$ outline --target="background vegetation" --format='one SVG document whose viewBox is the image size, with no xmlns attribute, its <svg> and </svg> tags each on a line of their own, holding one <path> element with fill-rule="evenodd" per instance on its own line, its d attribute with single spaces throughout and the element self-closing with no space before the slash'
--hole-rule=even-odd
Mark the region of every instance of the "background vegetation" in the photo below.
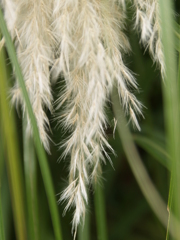
<svg viewBox="0 0 180 240">
<path fill-rule="evenodd" d="M 1 101 L 0 110 L 0 186 L 1 190 L 0 199 L 0 239 L 6 240 L 17 239 L 38 239 L 48 240 L 59 239 L 72 239 L 71 230 L 71 219 L 73 209 L 63 217 L 62 216 L 64 205 L 58 205 L 56 213 L 56 206 L 54 206 L 54 200 L 58 201 L 59 194 L 64 188 L 67 180 L 68 168 L 68 158 L 58 162 L 57 161 L 62 152 L 56 144 L 60 135 L 65 140 L 65 134 L 62 129 L 56 127 L 56 122 L 52 121 L 51 124 L 52 131 L 51 136 L 51 155 L 44 156 L 43 152 L 34 151 L 38 144 L 37 136 L 34 147 L 33 139 L 27 139 L 26 135 L 23 131 L 23 127 L 26 123 L 22 118 L 21 109 L 17 112 L 12 108 L 9 116 L 7 101 L 3 103 L 3 95 L 5 92 L 1 83 L 0 88 Z M 108 139 L 116 153 L 116 157 L 110 153 L 113 164 L 113 169 L 109 162 L 103 166 L 103 173 L 102 178 L 98 186 L 94 189 L 89 189 L 89 202 L 84 230 L 80 227 L 77 238 L 85 240 L 94 239 L 104 240 L 108 239 L 113 240 L 139 240 L 166 239 L 166 229 L 159 220 L 152 210 L 143 194 L 129 166 L 127 159 L 127 152 L 122 144 L 123 140 L 119 138 L 118 126 L 114 133 L 114 118 L 113 107 L 111 103 L 108 103 L 107 113 L 109 120 L 109 127 L 107 130 Z M 139 85 L 140 91 L 137 95 L 138 99 L 144 104 L 144 115 L 145 119 L 140 119 L 141 133 L 131 129 L 133 140 L 138 150 L 144 165 L 148 173 L 159 193 L 167 205 L 170 185 L 170 174 L 171 162 L 169 152 L 167 145 L 168 141 L 165 128 L 164 106 L 162 88 L 162 82 L 159 70 L 153 63 L 149 55 L 144 49 L 140 47 L 138 37 L 133 30 L 133 14 L 132 9 L 128 8 L 127 32 L 132 48 L 132 54 L 126 57 L 126 62 L 131 70 L 136 74 L 137 81 Z M 6 52 L 1 52 L 0 73 L 0 82 L 3 83 L 2 78 L 6 78 L 5 68 L 7 73 L 7 82 L 8 88 L 12 85 L 14 76 L 12 70 L 10 55 Z M 176 0 L 175 5 L 176 13 L 180 12 L 180 3 Z M 53 90 L 55 95 L 59 90 L 56 84 Z M 178 21 L 180 15 L 176 14 L 176 20 Z M 51 199 L 51 193 L 56 199 Z M 40 160 L 40 155 L 45 158 Z M 48 182 L 49 177 L 53 180 Z M 119 122 L 123 121 L 121 116 Z M 178 50 L 176 56 L 178 60 Z M 115 101 L 112 95 L 112 101 Z M 48 113 L 50 119 L 52 116 Z M 129 151 L 133 150 L 129 147 Z M 16 209 L 21 210 L 16 212 Z M 60 223 L 58 219 L 60 216 Z"/>
</svg>

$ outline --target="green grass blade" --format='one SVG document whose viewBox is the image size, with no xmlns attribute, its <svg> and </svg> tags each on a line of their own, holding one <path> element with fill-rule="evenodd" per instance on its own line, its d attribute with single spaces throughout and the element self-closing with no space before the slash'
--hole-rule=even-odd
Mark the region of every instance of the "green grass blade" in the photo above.
<svg viewBox="0 0 180 240">
<path fill-rule="evenodd" d="M 11 61 L 14 67 L 16 76 L 18 80 L 19 84 L 21 88 L 28 113 L 29 117 L 30 117 L 33 130 L 33 134 L 39 163 L 44 183 L 47 196 L 49 204 L 51 214 L 52 222 L 56 239 L 57 240 L 61 240 L 62 238 L 60 221 L 58 213 L 57 203 L 55 197 L 54 189 L 51 177 L 50 171 L 48 166 L 47 159 L 46 155 L 41 143 L 37 126 L 35 117 L 34 116 L 32 108 L 28 95 L 23 78 L 21 70 L 18 63 L 15 50 L 6 26 L 1 9 L 0 10 L 0 28 L 1 26 L 2 33 L 5 38 L 7 51 Z"/>
<path fill-rule="evenodd" d="M 4 143 L 3 139 L 4 140 L 2 135 L 1 120 L 0 118 L 0 134 L 1 138 L 0 145 L 0 238 L 1 240 L 5 240 L 4 230 L 3 217 L 2 207 L 1 194 L 2 190 L 1 192 L 2 180 L 2 173 L 4 162 Z M 1 65 L 0 67 L 0 72 L 1 70 Z M 1 105 L 0 107 L 1 108 Z M 0 111 L 1 113 L 1 110 Z"/>
<path fill-rule="evenodd" d="M 5 240 L 4 230 L 3 221 L 2 205 L 1 200 L 1 179 L 0 182 L 0 238 L 1 240 Z"/>
<path fill-rule="evenodd" d="M 127 123 L 125 119 L 123 111 L 119 103 L 119 99 L 118 94 L 115 90 L 112 95 L 113 110 L 114 112 L 115 118 L 118 120 L 117 125 L 117 129 L 121 139 L 122 143 L 128 162 L 141 190 L 152 209 L 162 223 L 165 227 L 167 226 L 168 214 L 166 209 L 166 205 L 160 196 L 158 192 L 154 186 L 144 166 L 134 143 L 133 140 L 132 136 L 128 128 Z"/>
<path fill-rule="evenodd" d="M 11 198 L 13 209 L 15 226 L 17 238 L 19 240 L 26 240 L 27 238 L 26 230 L 25 217 L 24 205 L 23 200 L 22 171 L 20 163 L 17 140 L 17 134 L 15 128 L 14 122 L 14 117 L 12 112 L 10 116 L 10 110 L 9 103 L 7 99 L 7 78 L 5 68 L 4 52 L 1 49 L 0 56 L 0 88 L 1 92 L 0 97 L 0 102 L 1 106 L 0 108 L 1 112 L 0 114 L 2 121 L 3 131 L 4 137 L 6 144 L 7 158 L 7 162 L 6 160 L 7 165 L 9 180 L 11 188 Z"/>
<path fill-rule="evenodd" d="M 172 207 L 173 199 L 174 183 L 173 184 L 174 179 L 172 174 L 171 176 L 170 182 L 169 195 L 168 202 L 169 216 L 167 229 L 166 240 L 169 240 L 170 238 L 169 230 L 170 226 L 171 216 Z M 179 48 L 180 50 L 180 25 L 178 23 L 174 22 L 175 29 L 176 33 L 176 36 L 178 36 L 178 38 L 176 38 L 176 43 L 175 43 Z M 179 50 L 179 54 L 178 71 L 178 88 L 180 91 L 180 52 Z M 177 46 L 176 49 L 177 51 Z"/>
<path fill-rule="evenodd" d="M 169 192 L 168 203 L 169 216 L 168 221 L 167 231 L 166 236 L 166 240 L 169 240 L 170 238 L 169 227 L 170 229 L 171 215 L 172 209 L 173 197 L 174 185 L 173 181 L 174 181 L 173 175 L 171 175 L 170 184 Z M 177 51 L 178 47 L 180 50 L 180 27 L 178 23 L 174 22 L 175 32 L 176 38 L 175 43 L 175 47 Z M 179 53 L 178 71 L 178 88 L 180 91 L 180 51 L 178 51 Z"/>
<path fill-rule="evenodd" d="M 170 238 L 170 233 L 171 219 L 172 207 L 173 197 L 174 185 L 174 181 L 173 183 L 174 179 L 172 174 L 171 173 L 170 186 L 169 190 L 168 203 L 168 213 L 169 211 L 168 222 L 166 236 L 166 240 L 169 240 Z"/>
<path fill-rule="evenodd" d="M 97 235 L 98 236 L 97 239 L 100 240 L 106 240 L 108 239 L 107 228 L 105 212 L 105 201 L 103 191 L 103 189 L 98 182 L 95 188 L 94 198 L 95 208 L 96 217 Z"/>
<path fill-rule="evenodd" d="M 173 195 L 168 197 L 171 198 L 172 196 L 172 202 L 175 216 L 180 220 L 180 191 L 179 193 L 180 185 L 180 175 L 179 171 L 180 167 L 180 121 L 179 95 L 178 83 L 177 78 L 177 65 L 174 47 L 175 47 L 175 40 L 173 32 L 174 26 L 173 14 L 172 1 L 168 0 L 160 0 L 159 3 L 161 20 L 162 34 L 162 39 L 164 51 L 166 71 L 165 81 L 163 85 L 164 110 L 165 114 L 165 124 L 167 135 L 168 142 L 167 146 L 168 148 L 168 152 L 172 160 L 172 167 L 171 176 L 173 187 L 172 186 L 169 188 L 174 190 L 169 193 Z M 173 223 L 172 219 L 171 221 L 176 235 L 176 239 L 180 239 L 180 224 L 179 226 Z"/>
<path fill-rule="evenodd" d="M 91 239 L 90 228 L 90 214 L 87 210 L 86 212 L 85 221 L 84 225 L 80 225 L 78 228 L 78 240 L 89 240 Z"/>
<path fill-rule="evenodd" d="M 176 22 L 174 21 L 173 25 L 174 27 L 175 41 L 175 48 L 180 54 L 180 43 L 179 45 L 180 38 L 180 25 Z"/>
<path fill-rule="evenodd" d="M 38 206 L 38 202 L 37 195 L 38 197 L 36 175 L 37 171 L 36 166 L 36 160 L 35 155 L 34 146 L 32 138 L 28 135 L 26 134 L 27 120 L 28 119 L 24 118 L 23 125 L 23 140 L 24 160 L 24 169 L 25 175 L 26 193 L 26 197 L 28 212 L 28 230 L 30 238 L 30 239 L 37 240 L 39 239 L 39 225 Z"/>
<path fill-rule="evenodd" d="M 2 207 L 1 194 L 2 190 L 1 192 L 2 180 L 2 175 L 4 163 L 4 138 L 2 132 L 2 122 L 0 117 L 0 137 L 1 135 L 0 144 L 0 239 L 5 240 L 4 230 L 3 217 Z M 3 66 L 0 65 L 0 72 L 4 70 L 1 69 Z M 0 105 L 0 113 L 1 111 L 1 103 Z M 0 33 L 0 37 L 1 39 L 1 35 Z"/>
<path fill-rule="evenodd" d="M 0 179 L 1 181 L 2 173 L 3 169 L 5 160 L 4 157 L 4 138 L 2 130 L 2 122 L 0 117 Z M 1 103 L 0 106 L 0 112 L 2 112 L 1 109 Z M 1 65 L 0 67 L 0 72 L 1 70 Z"/>
<path fill-rule="evenodd" d="M 143 136 L 135 135 L 133 135 L 133 138 L 136 143 L 142 148 L 146 151 L 158 161 L 169 170 L 171 170 L 171 162 L 170 158 L 168 154 L 165 150 L 165 149 L 160 146 L 157 141 L 155 142 L 154 138 L 152 141 L 148 136 L 148 138 Z"/>
</svg>

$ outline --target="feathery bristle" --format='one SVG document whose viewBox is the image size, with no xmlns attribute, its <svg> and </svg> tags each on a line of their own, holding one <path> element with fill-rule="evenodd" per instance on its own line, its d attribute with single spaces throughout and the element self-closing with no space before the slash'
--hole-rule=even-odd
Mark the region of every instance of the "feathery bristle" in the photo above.
<svg viewBox="0 0 180 240">
<path fill-rule="evenodd" d="M 15 43 L 18 59 L 21 67 L 25 82 L 32 106 L 37 122 L 42 143 L 48 152 L 49 150 L 49 143 L 47 133 L 46 131 L 49 126 L 49 121 L 47 117 L 44 109 L 45 107 L 52 111 L 52 97 L 50 85 L 50 81 L 49 66 L 52 65 L 53 60 L 53 56 L 52 49 L 53 39 L 51 31 L 51 2 L 44 0 L 29 0 L 26 2 L 20 1 L 17 5 L 16 11 L 17 17 L 15 21 Z M 23 111 L 25 111 L 25 105 L 17 80 L 12 92 L 12 101 L 21 103 L 23 107 Z M 31 131 L 31 124 L 28 117 L 28 122 L 27 131 L 30 135 Z"/>
<path fill-rule="evenodd" d="M 134 111 L 140 113 L 141 105 L 132 94 L 128 91 L 128 84 L 137 88 L 135 79 L 125 65 L 122 59 L 122 52 L 127 52 L 130 48 L 128 40 L 122 31 L 123 21 L 124 14 L 117 12 L 116 7 L 104 2 L 90 1 L 79 1 L 65 0 L 63 1 L 55 1 L 54 12 L 54 31 L 57 42 L 56 46 L 58 50 L 56 63 L 54 67 L 55 75 L 64 74 L 66 88 L 59 99 L 58 109 L 64 102 L 66 107 L 63 115 L 64 123 L 64 127 L 72 131 L 70 138 L 67 140 L 64 155 L 70 154 L 71 157 L 69 179 L 69 185 L 62 194 L 61 199 L 67 201 L 66 211 L 72 204 L 75 208 L 72 228 L 76 231 L 78 225 L 81 219 L 85 214 L 85 204 L 87 204 L 87 187 L 92 181 L 96 181 L 101 172 L 100 162 L 105 160 L 104 153 L 107 157 L 106 148 L 112 149 L 105 136 L 106 121 L 105 108 L 106 101 L 112 91 L 113 85 L 117 82 L 119 93 L 122 103 L 126 110 L 130 115 L 136 126 L 139 127 Z M 62 116 L 59 121 L 62 122 Z"/>
<path fill-rule="evenodd" d="M 155 62 L 159 64 L 161 69 L 161 74 L 163 78 L 165 74 L 165 66 L 164 59 L 163 48 L 161 40 L 161 28 L 159 12 L 159 4 L 157 0 L 134 0 L 134 2 L 136 9 L 136 18 L 135 25 L 136 29 L 141 31 L 141 41 L 143 45 L 147 48 L 149 48 L 149 51 L 154 61 Z"/>
</svg>

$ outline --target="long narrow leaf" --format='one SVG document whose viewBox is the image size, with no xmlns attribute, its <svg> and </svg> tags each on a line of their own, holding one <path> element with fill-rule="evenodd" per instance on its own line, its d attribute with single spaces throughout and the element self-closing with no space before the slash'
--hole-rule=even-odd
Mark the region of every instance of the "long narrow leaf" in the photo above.
<svg viewBox="0 0 180 240">
<path fill-rule="evenodd" d="M 2 133 L 1 118 L 0 120 L 0 134 L 1 138 L 0 145 L 0 238 L 1 240 L 5 240 L 4 230 L 3 217 L 2 207 L 2 203 L 1 198 L 2 200 L 1 193 L 2 193 L 1 189 L 2 183 L 2 171 L 4 163 L 4 147 L 3 142 L 4 144 Z M 1 70 L 1 65 L 0 67 L 0 72 Z M 1 104 L 0 107 L 1 108 Z M 0 111 L 1 113 L 1 110 Z"/>
<path fill-rule="evenodd" d="M 164 166 L 169 170 L 171 170 L 171 161 L 169 155 L 167 153 L 158 143 L 151 139 L 143 136 L 133 135 L 133 138 L 136 143 L 151 155 Z"/>
<path fill-rule="evenodd" d="M 37 191 L 36 172 L 37 174 L 36 167 L 36 161 L 35 156 L 34 145 L 31 137 L 29 137 L 26 133 L 27 122 L 24 118 L 23 125 L 23 141 L 24 159 L 24 163 L 26 191 L 26 196 L 28 212 L 28 227 L 30 239 L 37 240 L 39 239 L 39 226 L 38 207 Z"/>
<path fill-rule="evenodd" d="M 98 240 L 106 240 L 108 239 L 107 226 L 106 222 L 105 207 L 105 201 L 103 193 L 103 190 L 99 183 L 98 183 L 95 189 L 94 200 L 95 204 L 96 222 L 97 226 L 97 230 Z"/>
<path fill-rule="evenodd" d="M 91 239 L 90 228 L 90 214 L 87 210 L 86 213 L 85 220 L 84 224 L 81 224 L 78 229 L 78 240 L 89 240 Z"/>
<path fill-rule="evenodd" d="M 14 117 L 12 112 L 10 116 L 10 108 L 9 103 L 7 99 L 7 78 L 5 70 L 4 50 L 1 50 L 0 55 L 0 64 L 1 68 L 0 75 L 0 92 L 1 90 L 0 99 L 1 108 L 0 106 L 1 111 L 0 115 L 2 119 L 2 123 L 5 140 L 6 144 L 7 158 L 7 165 L 8 173 L 11 189 L 11 197 L 13 209 L 15 226 L 16 231 L 17 239 L 21 240 L 25 240 L 27 239 L 25 219 L 25 215 L 23 199 L 22 175 L 22 171 L 20 163 L 17 140 L 17 135 L 14 123 Z"/>
<path fill-rule="evenodd" d="M 5 240 L 4 230 L 3 221 L 2 205 L 1 200 L 1 192 L 0 193 L 0 238 L 1 240 Z M 1 190 L 1 188 L 0 186 L 0 192 Z"/>
<path fill-rule="evenodd" d="M 174 21 L 173 27 L 174 26 L 175 40 L 175 48 L 180 54 L 180 43 L 179 45 L 180 37 L 180 25 L 176 22 Z"/>
<path fill-rule="evenodd" d="M 62 238 L 61 230 L 60 221 L 58 213 L 57 204 L 55 198 L 54 188 L 53 185 L 50 172 L 47 161 L 46 155 L 41 143 L 37 126 L 35 117 L 34 116 L 32 108 L 28 95 L 23 78 L 21 70 L 18 63 L 14 47 L 7 29 L 6 23 L 5 23 L 1 9 L 0 10 L 0 25 L 1 29 L 6 41 L 6 46 L 9 56 L 14 67 L 16 76 L 19 82 L 20 87 L 21 87 L 24 99 L 29 116 L 30 117 L 33 130 L 33 134 L 37 153 L 41 171 L 44 183 L 47 196 L 49 204 L 54 231 L 57 240 L 61 240 Z"/>
<path fill-rule="evenodd" d="M 127 157 L 128 162 L 141 190 L 152 209 L 162 223 L 166 228 L 167 225 L 168 215 L 165 202 L 163 201 L 155 187 L 152 182 L 144 166 L 134 143 L 133 140 L 132 136 L 128 128 L 127 123 L 125 119 L 124 114 L 120 105 L 118 95 L 116 91 L 114 91 L 112 95 L 113 110 L 116 118 L 118 120 L 117 125 L 117 129 L 122 142 L 123 148 Z"/>
<path fill-rule="evenodd" d="M 174 178 L 173 174 L 171 174 L 170 185 L 169 191 L 168 204 L 169 215 L 168 222 L 166 238 L 166 240 L 169 240 L 170 238 L 169 230 L 170 226 L 171 218 L 172 206 L 173 200 L 174 184 Z M 175 34 L 175 35 L 179 37 L 176 38 L 175 45 L 180 49 L 180 25 L 176 22 L 174 22 Z M 178 89 L 180 89 L 180 52 L 179 50 L 179 55 L 178 72 Z M 177 47 L 176 48 L 177 51 Z"/>
<path fill-rule="evenodd" d="M 173 200 L 174 184 L 174 177 L 171 173 L 170 186 L 169 190 L 168 203 L 168 213 L 169 211 L 168 222 L 166 236 L 166 240 L 169 240 L 170 238 L 170 232 L 171 220 L 172 206 Z"/>
<path fill-rule="evenodd" d="M 175 42 L 173 31 L 174 27 L 172 0 L 159 0 L 160 11 L 162 32 L 162 39 L 164 51 L 166 71 L 165 82 L 162 86 L 163 90 L 164 106 L 165 118 L 165 123 L 167 135 L 168 142 L 167 146 L 168 148 L 168 152 L 172 160 L 171 185 L 174 184 L 170 188 L 170 194 L 169 198 L 172 198 L 172 202 L 175 216 L 180 220 L 180 204 L 179 206 L 180 198 L 180 191 L 179 193 L 180 185 L 180 176 L 179 172 L 180 166 L 180 147 L 179 149 L 180 143 L 180 115 L 179 100 L 180 102 L 177 75 L 177 65 L 175 52 L 174 48 Z M 172 216 L 170 222 L 174 229 L 176 235 L 176 239 L 180 239 L 180 225 L 173 224 Z"/>
</svg>

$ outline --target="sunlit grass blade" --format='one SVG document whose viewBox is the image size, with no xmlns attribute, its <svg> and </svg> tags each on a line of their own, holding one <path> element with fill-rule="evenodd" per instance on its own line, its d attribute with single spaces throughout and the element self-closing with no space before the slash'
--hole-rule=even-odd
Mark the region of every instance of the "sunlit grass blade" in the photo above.
<svg viewBox="0 0 180 240">
<path fill-rule="evenodd" d="M 105 205 L 105 200 L 102 186 L 101 185 L 97 183 L 96 187 L 95 188 L 94 198 L 95 210 L 96 217 L 97 235 L 97 239 L 100 240 L 108 240 L 107 224 L 106 222 Z"/>
<path fill-rule="evenodd" d="M 8 184 L 7 175 L 3 173 L 7 172 L 6 171 L 5 160 L 5 141 L 2 126 L 2 120 L 0 116 L 0 188 L 1 214 L 1 219 L 0 235 L 0 239 L 4 237 L 5 239 L 9 239 L 9 235 L 11 234 L 11 231 L 9 231 L 10 227 L 11 221 L 9 221 L 9 213 L 11 210 L 11 206 L 10 197 L 8 194 L 9 188 Z M 1 70 L 1 65 L 0 67 L 0 72 Z M 1 108 L 1 103 L 0 106 Z M 1 109 L 0 112 L 1 114 Z"/>
<path fill-rule="evenodd" d="M 171 161 L 169 156 L 165 150 L 165 149 L 161 147 L 158 143 L 159 142 L 155 142 L 154 139 L 152 141 L 148 136 L 148 138 L 143 136 L 135 135 L 133 135 L 133 138 L 137 145 L 144 149 L 144 150 L 152 156 L 164 166 L 169 170 L 171 170 Z"/>
<path fill-rule="evenodd" d="M 57 240 L 61 240 L 62 238 L 60 221 L 58 213 L 57 203 L 55 197 L 54 189 L 48 164 L 46 155 L 41 143 L 37 126 L 35 117 L 34 116 L 32 108 L 23 79 L 22 73 L 18 63 L 15 50 L 6 26 L 1 9 L 0 10 L 0 28 L 1 26 L 2 33 L 5 38 L 7 51 L 14 68 L 16 76 L 20 85 L 28 113 L 31 120 L 35 145 L 42 175 L 49 204 L 51 214 L 52 222 L 56 239 Z"/>
<path fill-rule="evenodd" d="M 1 181 L 2 174 L 4 163 L 5 159 L 4 158 L 4 138 L 2 130 L 2 122 L 0 117 L 0 138 L 1 136 L 0 143 L 0 179 Z M 0 106 L 0 112 L 2 112 L 1 109 L 1 103 Z M 1 70 L 1 65 L 0 67 L 0 72 Z M 0 184 L 1 182 L 0 180 Z"/>
<path fill-rule="evenodd" d="M 175 20 L 173 24 L 175 36 L 175 48 L 180 54 L 180 43 L 179 45 L 180 37 L 180 26 Z"/>
<path fill-rule="evenodd" d="M 180 165 L 180 124 L 179 91 L 177 77 L 177 64 L 175 52 L 175 40 L 173 30 L 175 28 L 173 18 L 173 9 L 171 0 L 159 0 L 160 11 L 161 21 L 162 35 L 162 39 L 164 51 L 165 60 L 166 72 L 165 80 L 163 86 L 164 109 L 165 115 L 165 124 L 167 135 L 168 142 L 167 145 L 169 154 L 172 160 L 172 167 L 171 176 L 173 187 L 172 186 L 169 188 L 174 190 L 169 192 L 173 195 L 168 197 L 172 199 L 173 208 L 175 216 L 180 220 L 180 190 L 179 192 L 180 186 L 180 171 L 179 173 Z M 180 226 L 174 224 L 171 217 L 171 221 L 176 235 L 176 239 L 180 239 Z"/>
<path fill-rule="evenodd" d="M 28 231 L 30 238 L 30 239 L 37 240 L 39 239 L 39 225 L 38 206 L 38 200 L 37 195 L 38 197 L 37 186 L 37 177 L 36 175 L 37 171 L 36 164 L 36 160 L 34 148 L 33 139 L 26 134 L 27 125 L 26 118 L 25 118 L 23 122 L 23 136 L 24 164 L 25 179 L 26 191 L 26 197 L 28 212 Z"/>
<path fill-rule="evenodd" d="M 5 240 L 4 230 L 3 221 L 2 205 L 1 200 L 1 179 L 0 182 L 0 238 L 1 240 Z"/>
<path fill-rule="evenodd" d="M 10 108 L 9 103 L 7 99 L 7 78 L 5 68 L 4 52 L 5 51 L 1 50 L 0 55 L 0 92 L 1 90 L 0 99 L 1 108 L 0 106 L 1 113 L 0 114 L 2 120 L 2 124 L 4 137 L 6 144 L 7 159 L 6 163 L 7 163 L 8 174 L 11 190 L 11 200 L 13 208 L 15 226 L 17 238 L 19 240 L 26 240 L 27 238 L 25 219 L 25 212 L 23 198 L 23 191 L 22 180 L 23 178 L 18 149 L 17 138 L 17 134 L 15 128 L 15 123 L 13 113 L 10 114 Z"/>
<path fill-rule="evenodd" d="M 174 182 L 173 184 L 174 179 L 173 175 L 171 175 L 170 184 L 169 195 L 168 202 L 169 216 L 167 229 L 166 240 L 169 240 L 170 238 L 169 230 L 171 219 L 172 204 L 173 200 Z M 180 50 L 180 25 L 176 22 L 174 22 L 174 25 L 176 33 L 175 33 L 178 38 L 177 37 L 175 43 L 179 48 Z M 180 51 L 179 51 L 178 68 L 178 89 L 180 89 Z M 177 51 L 177 46 L 176 49 Z"/>
<path fill-rule="evenodd" d="M 2 172 L 4 164 L 4 148 L 2 132 L 1 119 L 0 120 L 0 134 L 1 138 L 0 145 L 0 238 L 1 240 L 5 240 L 4 230 L 3 217 L 2 207 L 2 203 L 1 199 L 2 199 L 1 195 L 2 191 L 1 192 L 2 180 Z M 1 70 L 1 65 L 0 67 L 0 72 Z M 1 104 L 0 107 L 1 108 Z M 1 110 L 0 111 L 1 113 Z"/>
<path fill-rule="evenodd" d="M 118 120 L 117 125 L 117 129 L 121 139 L 122 143 L 128 162 L 141 190 L 152 209 L 162 223 L 166 228 L 167 225 L 168 215 L 165 202 L 163 201 L 158 192 L 154 186 L 141 159 L 134 143 L 133 140 L 132 136 L 128 128 L 127 123 L 125 119 L 124 114 L 120 105 L 118 95 L 116 91 L 114 91 L 112 95 L 112 101 L 114 114 L 116 119 Z"/>
</svg>

